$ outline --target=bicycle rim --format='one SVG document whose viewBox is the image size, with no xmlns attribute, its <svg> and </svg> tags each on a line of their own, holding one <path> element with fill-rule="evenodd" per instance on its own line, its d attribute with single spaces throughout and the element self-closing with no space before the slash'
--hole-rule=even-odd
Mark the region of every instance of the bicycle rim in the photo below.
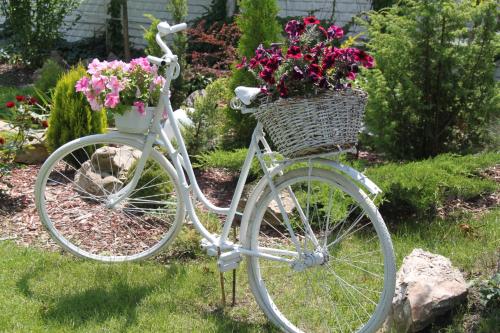
<svg viewBox="0 0 500 333">
<path fill-rule="evenodd" d="M 292 171 L 277 179 L 275 185 L 289 217 L 292 231 L 287 229 L 275 199 L 269 189 L 260 196 L 247 235 L 246 248 L 275 254 L 281 251 L 294 252 L 295 256 L 279 255 L 292 261 L 288 263 L 255 257 L 249 257 L 248 270 L 250 285 L 259 305 L 271 321 L 287 332 L 375 332 L 383 322 L 390 308 L 395 285 L 395 265 L 391 241 L 383 220 L 373 204 L 363 191 L 340 175 L 323 169 L 306 168 Z M 305 258 L 321 252 L 322 263 L 308 266 Z M 288 191 L 290 187 L 298 201 L 297 206 Z M 300 217 L 299 206 L 305 218 Z M 292 240 L 292 232 L 298 242 Z"/>
<path fill-rule="evenodd" d="M 180 229 L 185 214 L 175 171 L 168 161 L 158 151 L 153 151 L 148 158 L 138 183 L 129 196 L 113 207 L 109 206 L 109 197 L 127 186 L 134 174 L 138 159 L 142 156 L 141 148 L 143 143 L 128 139 L 112 137 L 105 135 L 96 135 L 76 140 L 56 150 L 43 165 L 37 179 L 35 195 L 37 207 L 42 223 L 58 243 L 68 251 L 78 256 L 99 261 L 111 262 L 130 261 L 144 259 L 153 255 L 171 242 Z"/>
</svg>

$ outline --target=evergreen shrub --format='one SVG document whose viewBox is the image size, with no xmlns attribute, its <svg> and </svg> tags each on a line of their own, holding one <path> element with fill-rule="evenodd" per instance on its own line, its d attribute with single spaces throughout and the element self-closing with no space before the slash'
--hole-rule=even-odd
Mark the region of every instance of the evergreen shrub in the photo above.
<svg viewBox="0 0 500 333">
<path fill-rule="evenodd" d="M 98 112 L 92 111 L 84 95 L 76 92 L 75 87 L 76 82 L 82 78 L 86 73 L 85 69 L 82 65 L 78 65 L 65 74 L 61 76 L 53 92 L 52 99 L 52 105 L 47 134 L 47 142 L 50 150 L 54 150 L 66 143 L 74 139 L 93 134 L 103 133 L 107 126 L 106 113 L 102 111 Z"/>
<path fill-rule="evenodd" d="M 366 122 L 368 130 L 373 135 L 369 141 L 376 149 L 396 159 L 421 159 L 447 152 L 467 153 L 476 151 L 488 141 L 488 128 L 498 117 L 500 94 L 494 79 L 495 61 L 500 38 L 497 32 L 497 3 L 493 0 L 478 1 L 474 0 L 457 1 L 453 0 L 402 0 L 397 5 L 378 12 L 371 12 L 364 23 L 369 37 L 368 48 L 377 61 L 376 68 L 367 72 L 367 81 L 365 87 L 370 97 L 367 105 Z"/>
<path fill-rule="evenodd" d="M 242 33 L 238 45 L 238 54 L 240 58 L 246 57 L 248 59 L 254 56 L 256 48 L 261 44 L 268 48 L 270 44 L 282 41 L 281 30 L 282 30 L 277 20 L 279 9 L 276 0 L 243 0 L 239 3 L 240 13 L 236 20 L 238 26 Z M 232 149 L 244 147 L 249 144 L 256 122 L 254 118 L 249 115 L 244 115 L 238 111 L 226 109 L 225 136 L 223 142 L 224 149 Z M 257 86 L 257 81 L 251 74 L 244 70 L 233 69 L 230 87 L 232 92 L 238 86 Z"/>
<path fill-rule="evenodd" d="M 34 85 L 39 91 L 43 93 L 47 93 L 55 87 L 59 79 L 64 72 L 64 68 L 52 59 L 47 59 L 44 63 L 40 71 L 40 77 L 36 81 Z"/>
</svg>

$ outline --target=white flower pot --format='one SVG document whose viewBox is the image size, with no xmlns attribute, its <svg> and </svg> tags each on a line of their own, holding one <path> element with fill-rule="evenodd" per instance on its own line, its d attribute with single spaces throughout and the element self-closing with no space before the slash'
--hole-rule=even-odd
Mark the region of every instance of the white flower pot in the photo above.
<svg viewBox="0 0 500 333">
<path fill-rule="evenodd" d="M 114 115 L 115 121 L 115 125 L 118 131 L 126 133 L 136 133 L 134 134 L 142 133 L 146 133 L 150 125 L 153 118 L 156 107 L 145 107 L 145 113 L 141 115 L 137 112 L 135 107 L 131 107 L 130 111 L 126 111 L 123 115 L 117 114 Z"/>
</svg>

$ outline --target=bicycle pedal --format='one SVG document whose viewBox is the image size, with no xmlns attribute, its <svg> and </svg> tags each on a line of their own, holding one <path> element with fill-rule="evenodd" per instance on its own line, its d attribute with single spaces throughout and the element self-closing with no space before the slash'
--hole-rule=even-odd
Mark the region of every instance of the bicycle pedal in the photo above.
<svg viewBox="0 0 500 333">
<path fill-rule="evenodd" d="M 200 243 L 202 250 L 206 252 L 208 256 L 214 257 L 218 255 L 218 251 L 217 246 L 216 246 L 208 240 L 205 238 L 203 238 Z"/>
<path fill-rule="evenodd" d="M 239 264 L 243 259 L 241 254 L 237 251 L 232 251 L 230 252 L 226 252 L 220 255 L 220 256 L 217 263 L 218 267 L 219 272 L 225 272 L 237 269 L 239 265 Z"/>
</svg>

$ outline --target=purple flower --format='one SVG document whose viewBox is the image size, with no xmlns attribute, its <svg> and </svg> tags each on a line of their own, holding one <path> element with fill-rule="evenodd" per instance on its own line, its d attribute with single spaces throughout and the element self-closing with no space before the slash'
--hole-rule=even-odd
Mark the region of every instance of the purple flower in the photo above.
<svg viewBox="0 0 500 333">
<path fill-rule="evenodd" d="M 294 66 L 292 74 L 292 78 L 295 80 L 300 80 L 304 78 L 304 74 L 303 72 L 298 66 Z"/>
<path fill-rule="evenodd" d="M 285 31 L 288 35 L 290 39 L 295 39 L 301 35 L 305 30 L 305 26 L 303 23 L 296 20 L 292 20 L 287 23 L 285 27 Z"/>
<path fill-rule="evenodd" d="M 329 40 L 330 39 L 339 39 L 343 37 L 344 36 L 344 32 L 342 28 L 335 25 L 333 25 L 329 27 L 327 31 Z"/>
</svg>

